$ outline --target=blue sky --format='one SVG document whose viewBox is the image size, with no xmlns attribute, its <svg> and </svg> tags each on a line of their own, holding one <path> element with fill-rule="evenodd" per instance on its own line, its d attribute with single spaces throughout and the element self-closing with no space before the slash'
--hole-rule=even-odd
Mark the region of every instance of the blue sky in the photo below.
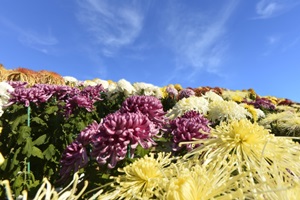
<svg viewBox="0 0 300 200">
<path fill-rule="evenodd" d="M 124 78 L 132 83 L 137 82 L 151 83 L 158 86 L 179 83 L 184 87 L 197 87 L 201 86 L 222 87 L 234 90 L 253 88 L 259 95 L 268 95 L 287 98 L 300 102 L 300 28 L 299 24 L 300 16 L 300 0 L 220 0 L 216 1 L 208 0 L 139 0 L 46 0 L 42 1 L 38 0 L 18 1 L 14 0 L 0 0 L 1 9 L 0 16 L 0 62 L 8 69 L 23 67 L 35 70 L 48 70 L 56 72 L 64 76 L 73 76 L 80 80 L 84 80 L 98 78 L 106 80 L 110 79 L 115 81 Z"/>
</svg>

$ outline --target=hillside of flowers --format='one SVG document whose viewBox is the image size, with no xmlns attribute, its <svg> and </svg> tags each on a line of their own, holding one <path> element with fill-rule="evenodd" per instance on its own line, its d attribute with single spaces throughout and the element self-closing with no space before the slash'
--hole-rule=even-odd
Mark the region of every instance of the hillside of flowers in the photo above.
<svg viewBox="0 0 300 200">
<path fill-rule="evenodd" d="M 195 88 L 184 88 L 178 84 L 171 84 L 161 87 L 142 82 L 131 83 L 124 79 L 117 81 L 99 79 L 80 81 L 73 77 L 63 77 L 56 73 L 44 70 L 36 71 L 24 68 L 8 69 L 0 64 L 0 199 L 92 199 L 107 200 L 152 199 L 173 200 L 210 199 L 223 200 L 240 199 L 297 200 L 300 195 L 300 147 L 298 141 L 300 134 L 300 104 L 285 98 L 278 98 L 271 96 L 261 96 L 251 89 L 233 91 L 225 88 L 203 86 Z"/>
</svg>

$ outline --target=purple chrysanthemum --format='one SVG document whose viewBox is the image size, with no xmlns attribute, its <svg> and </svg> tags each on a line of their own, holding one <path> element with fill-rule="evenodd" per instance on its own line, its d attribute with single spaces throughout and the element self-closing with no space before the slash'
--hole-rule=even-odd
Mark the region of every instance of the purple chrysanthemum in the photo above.
<svg viewBox="0 0 300 200">
<path fill-rule="evenodd" d="M 91 112 L 94 108 L 94 103 L 99 100 L 101 100 L 101 93 L 105 91 L 102 85 L 98 85 L 94 86 L 88 86 L 78 93 L 77 93 L 64 101 L 66 102 L 65 109 L 65 113 L 67 117 L 71 115 L 74 109 L 78 107 L 84 108 L 88 111 Z"/>
<path fill-rule="evenodd" d="M 151 121 L 156 125 L 158 129 L 162 127 L 165 121 L 165 113 L 163 109 L 163 106 L 160 100 L 155 97 L 151 96 L 131 96 L 124 101 L 120 110 L 121 113 L 135 113 L 139 112 L 148 117 L 150 121 Z"/>
<path fill-rule="evenodd" d="M 32 88 L 28 88 L 18 87 L 20 88 L 15 88 L 15 90 L 11 93 L 11 97 L 8 105 L 10 105 L 16 103 L 24 103 L 24 104 L 27 108 L 30 104 L 30 102 L 34 103 L 37 105 L 39 105 L 41 103 L 49 101 L 47 100 L 53 95 L 45 93 L 46 92 L 42 89 L 33 87 Z"/>
<path fill-rule="evenodd" d="M 169 86 L 166 88 L 166 91 L 169 97 L 174 98 L 176 98 L 178 95 L 178 90 L 177 92 L 176 88 Z"/>
<path fill-rule="evenodd" d="M 179 100 L 183 98 L 187 98 L 191 96 L 194 96 L 195 94 L 195 93 L 192 89 L 186 88 L 187 89 L 182 89 L 179 93 L 178 98 Z"/>
<path fill-rule="evenodd" d="M 184 114 L 184 115 L 180 117 L 170 121 L 170 128 L 169 130 L 172 136 L 173 145 L 173 149 L 174 151 L 178 151 L 184 147 L 189 151 L 198 146 L 200 145 L 193 146 L 192 144 L 190 144 L 184 145 L 180 147 L 179 144 L 180 142 L 191 141 L 194 139 L 203 139 L 208 138 L 208 133 L 210 132 L 209 121 L 209 120 L 205 118 L 197 112 L 195 111 L 189 111 Z"/>
<path fill-rule="evenodd" d="M 86 166 L 88 162 L 88 158 L 86 149 L 83 145 L 83 144 L 77 141 L 74 141 L 74 142 L 67 146 L 67 147 L 63 153 L 62 156 L 60 163 L 61 163 L 62 167 L 60 170 L 60 174 L 61 178 L 60 178 L 59 182 L 62 181 L 66 180 L 70 175 L 73 170 L 74 174 L 76 172 L 81 168 L 85 167 Z"/>
<path fill-rule="evenodd" d="M 101 123 L 98 123 L 95 121 L 89 125 L 83 130 L 81 131 L 76 140 L 83 144 L 85 146 L 91 143 L 92 141 L 92 137 L 100 132 L 100 129 Z"/>
<path fill-rule="evenodd" d="M 149 148 L 156 143 L 151 139 L 159 132 L 154 128 L 154 124 L 144 115 L 140 113 L 124 113 L 116 112 L 108 115 L 104 118 L 100 128 L 100 132 L 94 136 L 93 143 L 93 150 L 91 154 L 94 157 L 96 157 L 97 162 L 102 165 L 108 163 L 108 168 L 114 168 L 117 162 L 124 159 L 127 153 L 128 144 L 133 151 L 139 143 L 143 148 Z M 133 154 L 130 155 L 133 157 Z"/>
<path fill-rule="evenodd" d="M 257 98 L 255 101 L 251 102 L 247 102 L 247 104 L 251 104 L 252 105 L 256 108 L 262 109 L 275 110 L 275 105 L 271 102 L 272 101 L 266 98 Z"/>
<path fill-rule="evenodd" d="M 19 81 L 7 81 L 8 85 L 9 84 L 14 88 L 24 88 L 29 84 L 27 82 Z"/>
</svg>

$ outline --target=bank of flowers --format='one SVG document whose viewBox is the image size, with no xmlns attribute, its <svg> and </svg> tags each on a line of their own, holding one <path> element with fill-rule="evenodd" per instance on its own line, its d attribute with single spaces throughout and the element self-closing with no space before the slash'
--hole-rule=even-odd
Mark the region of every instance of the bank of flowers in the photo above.
<svg viewBox="0 0 300 200">
<path fill-rule="evenodd" d="M 62 77 L 55 73 L 46 71 L 38 72 L 22 68 L 7 70 L 0 65 L 0 123 L 1 128 L 0 139 L 0 197 L 11 199 L 19 197 L 25 199 L 163 199 L 171 200 L 198 199 L 297 199 L 300 195 L 300 147 L 298 143 L 300 127 L 299 104 L 288 99 L 268 96 L 261 96 L 252 89 L 237 91 L 215 87 L 182 88 L 179 84 L 172 84 L 162 87 L 143 82 L 131 83 L 123 78 L 117 82 L 99 79 L 80 81 L 73 77 Z"/>
</svg>

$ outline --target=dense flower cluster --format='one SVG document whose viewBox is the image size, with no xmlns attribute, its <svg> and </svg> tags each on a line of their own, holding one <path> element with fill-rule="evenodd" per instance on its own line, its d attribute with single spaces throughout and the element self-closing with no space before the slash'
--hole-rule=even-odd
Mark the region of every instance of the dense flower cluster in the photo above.
<svg viewBox="0 0 300 200">
<path fill-rule="evenodd" d="M 147 116 L 149 120 L 153 122 L 157 127 L 157 128 L 161 128 L 163 125 L 165 121 L 165 113 L 163 109 L 163 107 L 160 100 L 155 97 L 151 96 L 132 96 L 128 98 L 122 103 L 122 107 L 120 108 L 120 112 L 123 113 L 141 113 L 146 116 Z"/>
<path fill-rule="evenodd" d="M 184 148 L 190 151 L 196 147 L 200 145 L 199 144 L 195 145 L 191 144 L 184 145 L 180 145 L 181 142 L 191 141 L 195 139 L 201 139 L 208 138 L 209 136 L 210 129 L 209 124 L 209 120 L 205 118 L 197 112 L 195 111 L 188 111 L 182 116 L 170 121 L 170 125 L 169 132 L 171 133 L 172 137 L 173 145 L 173 149 L 174 151 L 178 151 Z"/>
<path fill-rule="evenodd" d="M 37 161 L 51 159 L 51 168 L 57 155 L 61 155 L 59 184 L 65 184 L 72 174 L 82 171 L 93 185 L 101 184 L 101 188 L 89 199 L 160 199 L 164 200 L 185 199 L 298 199 L 300 184 L 300 144 L 294 140 L 299 137 L 300 125 L 300 105 L 287 99 L 278 99 L 274 97 L 260 97 L 253 90 L 233 91 L 217 88 L 204 87 L 183 89 L 180 85 L 169 85 L 161 88 L 145 83 L 130 83 L 123 79 L 117 82 L 100 80 L 77 81 L 69 77 L 64 77 L 66 85 L 36 84 L 12 81 L 0 83 L 0 106 L 4 108 L 14 103 L 19 103 L 1 117 L 0 126 L 1 138 L 9 138 L 16 147 L 9 152 L 11 148 L 6 148 L 4 142 L 0 143 L 0 170 L 14 167 L 17 171 L 10 170 L 10 174 L 17 173 L 28 158 L 38 166 Z M 67 146 L 64 151 L 55 147 L 47 149 L 50 140 L 47 134 L 53 130 L 64 139 L 60 148 Z M 18 119 L 11 122 L 7 114 L 17 113 L 26 106 L 31 106 L 33 112 L 38 109 L 38 116 L 34 113 L 30 116 L 25 113 Z M 47 118 L 62 114 L 56 111 L 61 110 L 64 115 L 60 115 L 57 122 L 67 123 L 44 134 L 43 129 L 54 125 L 53 121 Z M 95 120 L 83 129 L 80 124 L 72 128 L 68 125 L 76 123 L 82 119 Z M 30 73 L 31 80 L 36 74 L 29 70 L 19 69 L 20 74 L 11 74 L 10 81 L 25 73 Z M 69 130 L 80 128 L 81 132 L 77 136 L 64 134 Z M 31 128 L 25 127 L 27 117 L 31 117 Z M 18 140 L 11 136 L 16 132 L 20 135 Z M 85 115 L 77 112 L 96 111 Z M 48 172 L 56 175 L 57 164 L 55 170 Z M 95 171 L 97 176 L 89 179 Z M 70 138 L 76 139 L 69 145 Z M 43 114 L 46 118 L 38 118 Z M 26 130 L 31 134 L 28 138 Z M 42 189 L 37 193 L 45 193 Z M 38 130 L 40 123 L 43 128 Z M 0 110 L 0 116 L 5 111 Z M 44 108 L 49 109 L 43 113 Z"/>
</svg>

